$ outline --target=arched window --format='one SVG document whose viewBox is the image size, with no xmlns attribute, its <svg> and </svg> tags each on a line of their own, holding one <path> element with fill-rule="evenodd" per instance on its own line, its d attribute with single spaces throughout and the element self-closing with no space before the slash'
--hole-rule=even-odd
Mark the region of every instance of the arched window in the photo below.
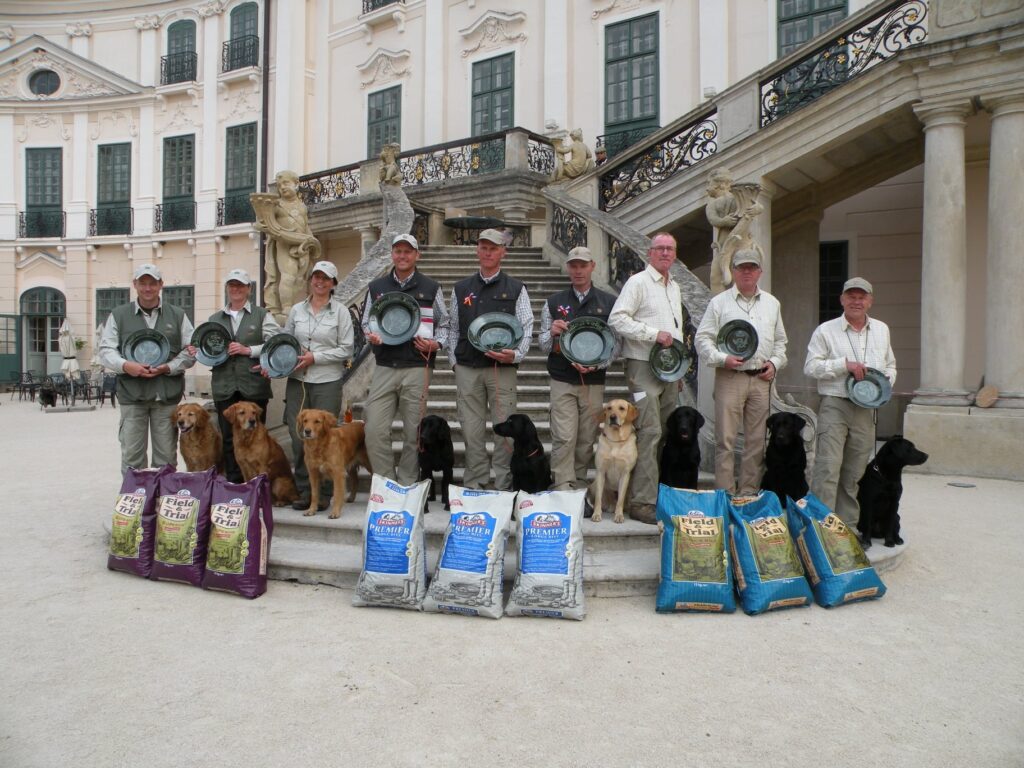
<svg viewBox="0 0 1024 768">
<path fill-rule="evenodd" d="M 40 287 L 28 290 L 21 296 L 21 315 L 41 315 L 63 317 L 65 313 L 65 298 L 62 292 L 53 288 Z"/>
<path fill-rule="evenodd" d="M 191 20 L 179 20 L 170 25 L 167 32 L 167 55 L 161 58 L 161 84 L 195 81 L 197 74 L 196 31 L 196 23 Z"/>
<path fill-rule="evenodd" d="M 238 6 L 231 11 L 230 18 L 230 38 L 233 40 L 249 35 L 254 36 L 258 35 L 258 8 L 256 2 L 248 2 Z"/>
<path fill-rule="evenodd" d="M 230 13 L 230 40 L 224 43 L 223 58 L 223 71 L 227 72 L 245 67 L 259 66 L 258 8 L 256 2 L 248 2 L 235 7 Z"/>
</svg>

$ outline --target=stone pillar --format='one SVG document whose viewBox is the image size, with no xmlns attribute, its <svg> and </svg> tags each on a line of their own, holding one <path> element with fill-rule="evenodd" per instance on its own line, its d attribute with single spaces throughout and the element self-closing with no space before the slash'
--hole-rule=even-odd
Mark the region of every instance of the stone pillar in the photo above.
<svg viewBox="0 0 1024 768">
<path fill-rule="evenodd" d="M 423 141 L 425 146 L 444 142 L 444 109 L 438 106 L 445 104 L 445 37 L 444 33 L 446 4 L 443 0 L 425 0 L 424 39 L 424 71 L 428 75 L 423 79 L 424 95 L 424 104 L 429 106 L 424 110 Z"/>
<path fill-rule="evenodd" d="M 136 145 L 138 153 L 138 176 L 137 197 L 134 204 L 134 220 L 133 233 L 139 235 L 146 235 L 152 233 L 154 207 L 156 202 L 154 182 L 154 165 L 162 156 L 162 152 L 156 152 L 157 140 L 154 133 L 154 107 L 152 103 L 146 103 L 139 106 L 139 130 Z"/>
<path fill-rule="evenodd" d="M 136 26 L 139 30 L 139 81 L 141 85 L 152 86 L 156 84 L 157 80 L 158 49 L 157 42 L 157 31 L 153 21 L 145 19 L 136 19 Z"/>
<path fill-rule="evenodd" d="M 14 173 L 0 173 L 0 241 L 13 241 L 17 236 L 17 201 L 15 193 Z M 0 114 L 0 149 L 8 167 L 12 167 L 15 161 L 14 114 Z"/>
<path fill-rule="evenodd" d="M 774 267 L 781 275 L 785 275 L 773 293 L 779 299 L 788 340 L 787 350 L 788 364 L 779 374 L 778 383 L 781 395 L 791 391 L 803 404 L 815 406 L 817 398 L 813 382 L 802 373 L 810 338 L 818 324 L 819 265 L 820 223 L 824 214 L 821 209 L 808 208 L 786 221 L 784 227 L 777 226 L 772 247 Z"/>
<path fill-rule="evenodd" d="M 724 90 L 729 85 L 728 70 L 728 55 L 730 48 L 728 43 L 729 19 L 729 4 L 718 0 L 699 0 L 699 74 L 702 100 L 707 99 Z"/>
<path fill-rule="evenodd" d="M 71 194 L 64 206 L 66 214 L 66 238 L 85 238 L 88 232 L 88 195 L 87 190 L 89 143 L 88 132 L 88 113 L 83 111 L 74 113 L 71 159 L 70 167 L 71 173 Z"/>
<path fill-rule="evenodd" d="M 379 240 L 379 234 L 377 228 L 373 226 L 363 226 L 357 228 L 361 241 L 361 255 L 365 256 Z"/>
<path fill-rule="evenodd" d="M 966 199 L 964 125 L 971 106 L 967 101 L 954 104 L 931 107 L 922 105 L 914 109 L 925 127 L 925 143 L 921 297 L 921 378 L 914 402 L 920 404 L 963 405 L 968 403 L 963 381 L 966 319 Z"/>
<path fill-rule="evenodd" d="M 985 384 L 998 387 L 1000 396 L 995 407 L 1024 408 L 1024 348 L 1018 336 L 1024 327 L 1024 306 L 1020 294 L 1024 281 L 1024 229 L 1021 222 L 1021 213 L 1024 209 L 1024 177 L 1020 174 L 1024 163 L 1024 93 L 989 103 L 992 112 L 988 210 L 987 260 L 986 345 Z"/>
<path fill-rule="evenodd" d="M 220 14 L 210 14 L 203 22 L 203 49 L 200 59 L 203 71 L 202 108 L 203 122 L 195 173 L 195 180 L 197 207 L 196 230 L 213 230 L 216 220 L 216 209 L 218 194 L 218 182 L 223 176 L 223 162 L 218 162 L 217 156 L 219 124 L 217 119 L 218 77 L 220 66 L 220 36 L 219 31 L 221 19 Z"/>
<path fill-rule="evenodd" d="M 304 157 L 305 65 L 306 3 L 278 3 L 271 5 L 276 11 L 276 26 L 274 65 L 276 75 L 274 79 L 273 143 L 269 177 L 286 168 L 302 174 L 305 170 Z"/>
<path fill-rule="evenodd" d="M 766 178 L 758 179 L 762 189 L 757 201 L 763 206 L 763 212 L 754 219 L 750 231 L 753 238 L 763 249 L 762 277 L 759 282 L 759 288 L 772 293 L 772 200 L 778 190 L 778 186 Z"/>
<path fill-rule="evenodd" d="M 314 69 L 316 73 L 313 84 L 313 100 L 311 106 L 311 131 L 312 145 L 309 152 L 311 168 L 320 169 L 331 167 L 330 159 L 330 97 L 329 84 L 331 80 L 331 60 L 328 34 L 316 34 Z M 316 0 L 316 29 L 325 30 L 330 29 L 330 0 Z"/>
<path fill-rule="evenodd" d="M 569 39 L 567 0 L 546 0 L 544 4 L 544 51 L 543 114 L 546 131 L 554 127 L 571 130 L 568 124 L 569 116 L 569 78 L 568 53 L 571 47 L 566 43 Z"/>
</svg>

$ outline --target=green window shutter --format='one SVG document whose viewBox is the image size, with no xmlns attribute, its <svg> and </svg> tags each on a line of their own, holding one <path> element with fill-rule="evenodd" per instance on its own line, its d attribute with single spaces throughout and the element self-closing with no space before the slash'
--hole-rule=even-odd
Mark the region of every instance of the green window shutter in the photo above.
<svg viewBox="0 0 1024 768">
<path fill-rule="evenodd" d="M 26 205 L 29 210 L 59 210 L 62 205 L 62 150 L 58 148 L 33 148 L 26 150 Z"/>
<path fill-rule="evenodd" d="M 658 127 L 659 113 L 659 60 L 658 13 L 607 26 L 605 32 L 605 124 L 607 133 L 624 132 Z"/>
<path fill-rule="evenodd" d="M 122 143 L 97 146 L 97 202 L 99 206 L 129 203 L 131 194 L 131 143 Z"/>
<path fill-rule="evenodd" d="M 475 63 L 473 67 L 472 100 L 472 135 L 477 136 L 508 129 L 513 126 L 514 104 L 514 54 L 507 54 L 495 58 Z"/>
<path fill-rule="evenodd" d="M 194 195 L 194 135 L 181 136 L 164 139 L 164 163 L 163 196 L 165 201 L 185 198 L 192 199 Z"/>
<path fill-rule="evenodd" d="M 196 26 L 194 21 L 188 20 L 182 20 L 172 23 L 168 28 L 168 43 L 167 50 L 169 55 L 177 54 L 196 51 Z"/>
<path fill-rule="evenodd" d="M 401 85 L 368 95 L 368 157 L 373 158 L 378 156 L 382 147 L 387 143 L 400 143 L 401 127 Z"/>
<path fill-rule="evenodd" d="M 96 289 L 96 324 L 104 324 L 112 310 L 116 307 L 129 301 L 129 289 L 125 288 Z"/>
<path fill-rule="evenodd" d="M 226 166 L 225 189 L 228 194 L 241 191 L 250 192 L 256 190 L 256 166 L 257 150 L 256 146 L 257 124 L 253 123 L 227 128 L 226 137 Z"/>
<path fill-rule="evenodd" d="M 848 14 L 847 0 L 778 0 L 778 53 L 781 58 L 818 35 L 823 33 L 846 18 Z"/>
<path fill-rule="evenodd" d="M 230 39 L 235 40 L 242 37 L 251 35 L 254 36 L 258 35 L 258 9 L 256 3 L 251 2 L 240 5 L 233 9 L 230 15 Z"/>
<path fill-rule="evenodd" d="M 161 291 L 162 301 L 180 308 L 184 311 L 190 322 L 194 322 L 194 286 L 165 286 Z"/>
</svg>

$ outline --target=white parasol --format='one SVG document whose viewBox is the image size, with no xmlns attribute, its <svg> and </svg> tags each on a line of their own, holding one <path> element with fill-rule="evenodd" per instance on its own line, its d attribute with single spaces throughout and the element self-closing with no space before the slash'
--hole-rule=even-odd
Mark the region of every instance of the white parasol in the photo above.
<svg viewBox="0 0 1024 768">
<path fill-rule="evenodd" d="M 69 321 L 65 318 L 60 328 L 58 344 L 63 360 L 61 366 L 61 371 L 65 373 L 69 379 L 73 378 L 80 368 L 77 356 L 77 352 L 74 338 Z"/>
</svg>

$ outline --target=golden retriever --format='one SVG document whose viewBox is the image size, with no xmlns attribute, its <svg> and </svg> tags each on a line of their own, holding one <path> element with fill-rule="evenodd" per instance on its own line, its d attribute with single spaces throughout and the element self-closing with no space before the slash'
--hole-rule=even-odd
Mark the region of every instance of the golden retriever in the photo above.
<svg viewBox="0 0 1024 768">
<path fill-rule="evenodd" d="M 179 447 L 189 472 L 205 471 L 212 466 L 217 467 L 218 471 L 222 470 L 222 439 L 219 431 L 213 425 L 209 414 L 203 406 L 193 403 L 180 403 L 171 414 L 171 420 L 177 427 L 179 438 Z"/>
<path fill-rule="evenodd" d="M 329 474 L 335 487 L 328 518 L 339 518 L 345 493 L 346 474 L 349 482 L 348 501 L 355 501 L 358 468 L 360 464 L 372 473 L 365 445 L 365 427 L 363 421 L 354 421 L 338 425 L 336 417 L 331 412 L 315 409 L 302 409 L 297 416 L 297 433 L 304 442 L 304 453 L 311 489 L 310 508 L 303 513 L 307 516 L 313 516 L 318 509 L 320 490 L 321 472 Z"/>
<path fill-rule="evenodd" d="M 634 405 L 623 399 L 615 399 L 604 406 L 604 423 L 595 454 L 596 478 L 589 490 L 588 496 L 593 506 L 592 522 L 601 522 L 603 507 L 614 505 L 614 523 L 624 523 L 624 509 L 630 477 L 638 457 L 636 435 L 633 424 L 639 413 Z"/>
<path fill-rule="evenodd" d="M 299 497 L 291 467 L 281 447 L 273 438 L 260 420 L 262 408 L 253 402 L 240 401 L 227 408 L 223 414 L 232 427 L 234 453 L 245 480 L 248 481 L 260 473 L 266 474 L 270 482 L 271 494 L 274 506 L 290 504 Z"/>
</svg>

